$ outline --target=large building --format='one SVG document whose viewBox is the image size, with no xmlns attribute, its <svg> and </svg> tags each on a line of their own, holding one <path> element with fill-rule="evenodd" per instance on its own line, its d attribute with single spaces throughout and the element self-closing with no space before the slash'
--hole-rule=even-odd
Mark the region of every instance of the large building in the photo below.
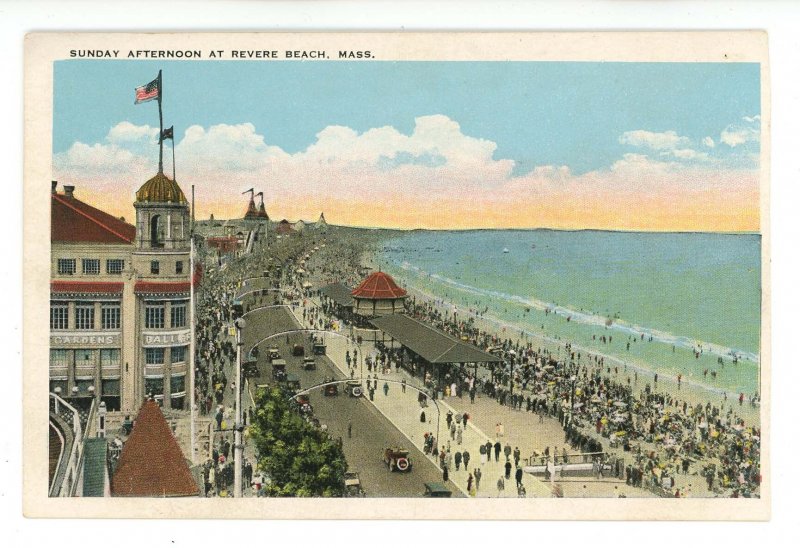
<svg viewBox="0 0 800 548">
<path fill-rule="evenodd" d="M 149 394 L 167 408 L 183 409 L 187 404 L 190 330 L 189 320 L 190 274 L 190 220 L 188 203 L 180 187 L 160 172 L 137 191 L 135 200 L 136 222 L 135 226 L 102 211 L 77 198 L 74 186 L 65 186 L 62 194 L 54 181 L 51 196 L 51 299 L 50 322 L 50 390 L 80 408 L 89 408 L 94 398 L 103 401 L 110 412 L 135 413 Z"/>
</svg>

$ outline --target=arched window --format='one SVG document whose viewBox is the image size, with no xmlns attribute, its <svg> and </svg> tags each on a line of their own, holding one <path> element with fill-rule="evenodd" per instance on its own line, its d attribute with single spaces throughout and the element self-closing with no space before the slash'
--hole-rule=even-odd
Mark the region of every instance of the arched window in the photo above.
<svg viewBox="0 0 800 548">
<path fill-rule="evenodd" d="M 164 247 L 164 227 L 160 215 L 155 215 L 151 218 L 150 225 L 151 247 L 154 248 L 160 248 Z"/>
</svg>

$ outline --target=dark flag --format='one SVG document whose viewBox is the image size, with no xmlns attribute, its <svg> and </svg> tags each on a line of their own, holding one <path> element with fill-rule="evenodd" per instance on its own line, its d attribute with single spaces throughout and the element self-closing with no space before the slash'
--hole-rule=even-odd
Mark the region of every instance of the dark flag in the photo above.
<svg viewBox="0 0 800 548">
<path fill-rule="evenodd" d="M 139 104 L 160 98 L 160 78 L 158 78 L 143 86 L 135 88 L 135 104 Z"/>
<path fill-rule="evenodd" d="M 172 126 L 168 128 L 163 130 L 161 134 L 161 141 L 163 141 L 169 139 L 174 140 L 173 131 L 174 126 Z"/>
</svg>

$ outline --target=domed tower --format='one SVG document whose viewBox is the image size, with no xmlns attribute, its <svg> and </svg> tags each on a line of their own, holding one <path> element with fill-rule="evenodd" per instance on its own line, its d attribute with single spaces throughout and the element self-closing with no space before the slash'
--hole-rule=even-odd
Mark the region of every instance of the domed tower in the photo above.
<svg viewBox="0 0 800 548">
<path fill-rule="evenodd" d="M 160 250 L 168 250 L 187 249 L 189 245 L 189 205 L 183 192 L 176 182 L 160 172 L 148 181 L 136 192 L 136 199 L 135 203 L 137 235 L 136 243 L 137 249 Z"/>
<path fill-rule="evenodd" d="M 189 320 L 191 270 L 190 265 L 190 207 L 179 185 L 161 172 L 146 182 L 137 190 L 134 205 L 136 212 L 136 237 L 132 260 L 136 281 L 133 289 L 136 303 L 135 317 L 122 319 L 138 324 L 136 340 L 131 343 L 137 348 L 135 368 L 126 366 L 124 375 L 130 377 L 127 384 L 133 392 L 130 401 L 139 401 L 150 396 L 167 408 L 184 409 L 189 401 L 186 396 L 189 361 L 189 343 L 191 336 Z"/>
</svg>

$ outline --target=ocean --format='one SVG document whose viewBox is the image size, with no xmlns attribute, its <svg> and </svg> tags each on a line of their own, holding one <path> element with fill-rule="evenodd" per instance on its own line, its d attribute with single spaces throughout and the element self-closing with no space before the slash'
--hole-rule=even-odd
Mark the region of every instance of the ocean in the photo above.
<svg viewBox="0 0 800 548">
<path fill-rule="evenodd" d="M 636 370 L 673 377 L 718 392 L 754 394 L 758 390 L 760 376 L 761 236 L 756 234 L 657 233 L 531 230 L 477 230 L 473 231 L 413 231 L 385 242 L 377 257 L 382 268 L 406 286 L 454 304 L 461 316 L 479 312 L 512 339 L 534 335 L 575 345 L 608 358 L 605 365 L 630 366 Z"/>
</svg>

